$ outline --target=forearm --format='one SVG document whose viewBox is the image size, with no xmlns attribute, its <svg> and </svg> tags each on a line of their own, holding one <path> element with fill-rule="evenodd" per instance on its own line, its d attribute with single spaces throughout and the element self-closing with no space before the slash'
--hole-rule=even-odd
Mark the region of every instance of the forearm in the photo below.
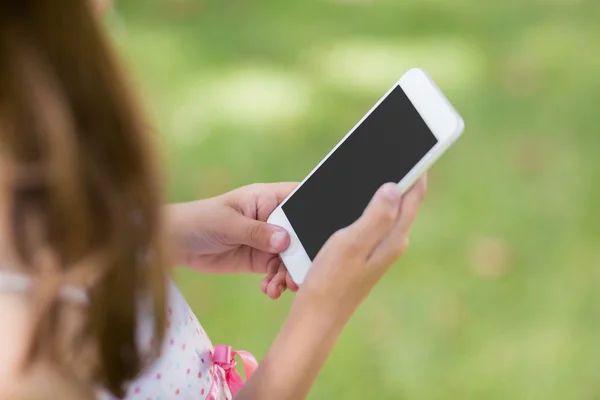
<svg viewBox="0 0 600 400">
<path fill-rule="evenodd" d="M 172 204 L 162 206 L 164 232 L 165 232 L 164 238 L 169 248 L 170 259 L 168 261 L 170 267 L 186 265 L 187 262 L 185 249 L 193 245 L 189 243 L 196 236 L 190 236 L 188 226 L 190 224 L 189 217 L 194 208 L 200 209 L 200 201 L 195 202 Z M 194 226 L 197 236 L 201 236 L 203 226 Z"/>
<path fill-rule="evenodd" d="M 334 346 L 350 314 L 330 311 L 317 305 L 313 307 L 302 298 L 298 298 L 287 320 L 268 353 L 253 376 L 235 398 L 235 400 L 289 400 L 304 399 Z"/>
</svg>

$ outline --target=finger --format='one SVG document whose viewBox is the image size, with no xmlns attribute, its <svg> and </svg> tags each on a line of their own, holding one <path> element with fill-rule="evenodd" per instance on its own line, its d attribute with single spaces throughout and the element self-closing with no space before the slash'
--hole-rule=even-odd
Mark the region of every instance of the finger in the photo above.
<svg viewBox="0 0 600 400">
<path fill-rule="evenodd" d="M 293 192 L 299 184 L 298 182 L 281 182 L 279 183 L 275 183 L 271 184 L 278 204 L 282 202 L 286 198 Z"/>
<path fill-rule="evenodd" d="M 299 288 L 297 284 L 295 283 L 291 277 L 291 276 L 288 271 L 286 274 L 286 285 L 289 290 L 295 293 L 296 292 L 297 292 Z"/>
<path fill-rule="evenodd" d="M 273 280 L 283 266 L 281 260 L 277 256 L 272 260 L 275 262 L 269 262 L 269 267 L 268 265 L 267 271 L 269 271 L 267 276 L 261 281 L 261 290 L 264 294 L 268 295 L 269 285 Z M 278 285 L 274 285 L 275 287 Z M 285 291 L 285 286 L 284 289 Z"/>
<path fill-rule="evenodd" d="M 256 206 L 256 219 L 262 221 L 266 221 L 271 214 L 293 191 L 298 185 L 297 183 L 281 182 L 283 183 L 278 183 L 266 184 L 258 186 L 258 194 L 255 198 L 260 199 Z"/>
<path fill-rule="evenodd" d="M 266 265 L 266 271 L 267 275 L 261 283 L 261 291 L 263 284 L 268 285 L 275 276 L 279 270 L 281 265 L 281 260 L 278 256 L 274 255 L 270 255 L 266 253 L 260 253 L 257 258 L 262 258 L 263 255 L 271 258 L 265 263 L 261 263 L 261 265 Z M 263 292 L 266 294 L 267 287 L 266 285 Z"/>
<path fill-rule="evenodd" d="M 252 219 L 241 215 L 236 215 L 233 217 L 235 220 L 231 232 L 231 237 L 235 244 L 240 244 L 249 246 L 258 250 L 274 254 L 282 253 L 289 246 L 290 240 L 289 234 L 281 227 Z"/>
<path fill-rule="evenodd" d="M 416 217 L 425 197 L 427 188 L 427 178 L 425 174 L 405 195 L 404 194 L 398 219 L 394 227 L 387 236 L 374 251 L 370 259 L 374 263 L 393 261 L 402 255 L 408 245 L 408 233 Z"/>
<path fill-rule="evenodd" d="M 274 300 L 279 298 L 286 288 L 286 279 L 285 277 L 287 273 L 283 265 L 268 285 L 267 293 L 270 298 Z"/>
<path fill-rule="evenodd" d="M 285 288 L 283 285 L 279 285 L 275 286 L 269 283 L 267 291 L 267 295 L 271 300 L 275 300 L 279 299 L 285 290 Z"/>
<path fill-rule="evenodd" d="M 274 276 L 274 274 L 270 274 L 261 281 L 260 288 L 262 292 L 266 295 L 267 293 L 268 285 Z"/>
<path fill-rule="evenodd" d="M 389 183 L 384 185 L 378 190 L 360 218 L 352 225 L 348 228 L 347 233 L 368 256 L 373 250 L 389 232 L 394 225 L 397 219 L 402 198 L 400 191 L 397 185 L 393 183 Z"/>
</svg>

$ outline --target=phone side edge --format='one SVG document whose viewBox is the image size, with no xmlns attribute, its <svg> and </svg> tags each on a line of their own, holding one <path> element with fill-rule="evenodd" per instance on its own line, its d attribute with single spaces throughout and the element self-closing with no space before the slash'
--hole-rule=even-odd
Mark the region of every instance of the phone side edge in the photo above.
<svg viewBox="0 0 600 400">
<path fill-rule="evenodd" d="M 425 70 L 418 68 L 412 68 L 401 77 L 398 83 L 420 116 L 432 133 L 439 141 L 454 140 L 458 139 L 464 130 L 464 120 L 447 97 Z"/>
<path fill-rule="evenodd" d="M 459 132 L 458 135 L 452 138 L 449 138 L 441 142 L 439 142 L 423 157 L 412 168 L 398 183 L 399 188 L 402 193 L 404 193 L 411 188 L 414 183 L 432 167 L 441 157 L 456 141 L 460 134 Z"/>
<path fill-rule="evenodd" d="M 279 255 L 294 282 L 299 285 L 303 283 L 312 263 L 292 225 L 280 204 L 270 215 L 267 220 L 268 223 L 279 226 L 285 229 L 290 236 L 290 244 L 286 250 Z"/>
</svg>

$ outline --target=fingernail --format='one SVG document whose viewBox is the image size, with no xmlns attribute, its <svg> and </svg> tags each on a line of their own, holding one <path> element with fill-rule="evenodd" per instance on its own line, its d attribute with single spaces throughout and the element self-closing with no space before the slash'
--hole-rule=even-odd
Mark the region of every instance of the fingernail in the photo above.
<svg viewBox="0 0 600 400">
<path fill-rule="evenodd" d="M 281 232 L 275 232 L 271 237 L 270 241 L 270 245 L 273 249 L 277 249 L 278 250 L 282 248 L 284 244 L 285 240 L 285 233 Z"/>
<path fill-rule="evenodd" d="M 392 183 L 389 183 L 384 186 L 383 191 L 384 196 L 390 201 L 392 202 L 396 202 L 400 199 L 401 195 L 400 191 L 397 185 Z"/>
<path fill-rule="evenodd" d="M 283 293 L 284 289 L 285 288 L 281 285 L 278 285 L 277 287 L 277 291 L 278 295 L 281 295 Z"/>
</svg>

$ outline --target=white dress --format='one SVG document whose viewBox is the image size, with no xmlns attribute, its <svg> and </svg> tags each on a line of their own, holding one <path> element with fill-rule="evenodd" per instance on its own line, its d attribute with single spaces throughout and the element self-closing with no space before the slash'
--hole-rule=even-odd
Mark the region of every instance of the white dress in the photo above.
<svg viewBox="0 0 600 400">
<path fill-rule="evenodd" d="M 230 385 L 238 387 L 243 383 L 235 371 L 235 362 L 233 358 L 237 354 L 226 346 L 219 346 L 218 363 L 213 362 L 214 348 L 210 340 L 175 283 L 169 279 L 168 286 L 168 315 L 165 339 L 159 359 L 136 380 L 129 385 L 125 400 L 232 400 Z M 27 276 L 0 269 L 0 292 L 19 293 L 29 292 L 32 283 Z M 141 349 L 146 348 L 153 336 L 152 315 L 142 316 L 138 334 L 138 342 Z M 63 300 L 87 304 L 88 298 L 86 292 L 80 288 L 69 286 L 61 287 L 59 295 Z M 248 376 L 256 367 L 256 360 L 247 352 L 240 352 Z M 115 400 L 115 397 L 101 389 L 98 393 L 99 400 Z"/>
<path fill-rule="evenodd" d="M 183 296 L 173 281 L 169 281 L 169 300 L 167 326 L 163 348 L 160 357 L 151 368 L 129 386 L 125 400 L 132 400 L 231 400 L 232 396 L 224 378 L 224 371 L 214 366 L 212 358 L 213 345 Z M 145 330 L 142 326 L 140 340 L 144 341 L 151 338 L 151 327 L 147 325 Z M 99 397 L 103 400 L 115 400 L 109 395 L 104 393 Z"/>
</svg>

